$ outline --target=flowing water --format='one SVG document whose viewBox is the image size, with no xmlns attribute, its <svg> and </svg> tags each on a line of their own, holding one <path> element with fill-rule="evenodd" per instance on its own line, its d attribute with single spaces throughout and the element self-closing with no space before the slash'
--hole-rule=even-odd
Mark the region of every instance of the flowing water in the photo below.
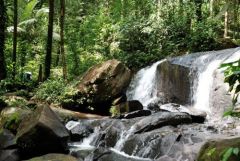
<svg viewBox="0 0 240 161">
<path fill-rule="evenodd" d="M 221 63 L 225 63 L 238 60 L 240 59 L 240 48 L 232 49 L 200 53 L 197 53 L 171 59 L 170 62 L 174 64 L 179 64 L 190 68 L 193 73 L 194 77 L 189 76 L 192 81 L 191 102 L 192 102 L 191 106 L 198 110 L 207 112 L 208 116 L 212 113 L 211 104 L 211 92 L 214 91 L 213 86 L 215 84 L 213 74 L 217 71 L 222 73 L 222 69 L 218 69 Z M 122 156 L 127 160 L 135 161 L 146 160 L 152 160 L 144 157 L 147 153 L 151 158 L 151 151 L 160 151 L 160 149 L 156 149 L 156 147 L 167 147 L 172 139 L 173 142 L 165 154 L 174 155 L 170 151 L 178 146 L 178 137 L 182 138 L 183 134 L 181 131 L 182 127 L 176 130 L 179 136 L 174 132 L 164 132 L 164 130 L 154 133 L 150 133 L 148 137 L 143 134 L 135 134 L 134 132 L 139 127 L 133 125 L 125 128 L 124 125 L 117 134 L 113 133 L 118 136 L 116 143 L 112 147 L 108 147 L 110 151 Z M 149 103 L 153 102 L 157 99 L 159 99 L 157 95 L 158 90 L 157 85 L 157 69 L 158 65 L 167 60 L 163 60 L 155 63 L 153 65 L 140 70 L 135 76 L 131 82 L 126 94 L 129 100 L 139 100 L 143 105 L 146 108 Z M 96 137 L 101 137 L 107 135 L 105 132 L 104 135 L 99 135 L 101 128 L 106 125 L 99 125 L 89 137 L 84 138 L 82 142 L 72 143 L 68 145 L 75 151 L 85 149 L 93 149 L 99 146 L 99 144 L 93 145 L 93 142 Z M 207 136 L 202 128 L 208 125 L 193 125 L 190 129 L 188 134 L 194 135 L 193 134 L 191 129 L 197 128 L 196 134 L 203 133 L 205 139 Z M 144 140 L 138 145 L 126 145 L 127 140 L 135 138 L 133 137 L 139 137 Z M 224 129 L 228 127 L 233 121 L 230 120 L 230 124 L 227 124 L 229 120 L 222 123 Z M 176 154 L 179 161 L 182 160 L 190 160 L 188 159 L 181 159 L 185 156 L 181 154 Z M 133 147 L 130 146 L 135 146 L 134 152 L 128 154 L 125 152 Z M 179 145 L 180 149 L 184 152 L 185 145 Z M 193 150 L 194 146 L 186 147 L 189 151 Z M 73 127 L 77 125 L 77 123 L 73 123 L 68 126 Z M 238 134 L 240 126 L 236 128 L 236 134 Z M 170 137 L 166 138 L 166 142 L 164 142 L 164 137 L 165 135 Z M 186 125 L 185 130 L 189 129 L 189 125 Z M 150 141 L 145 141 L 147 138 L 150 137 Z M 210 130 L 210 135 L 215 135 Z M 153 144 L 148 145 L 151 141 Z M 160 152 L 157 157 L 161 156 Z M 159 142 L 158 138 L 161 138 Z M 197 141 L 197 144 L 201 141 Z M 159 133 L 163 132 L 163 134 Z"/>
<path fill-rule="evenodd" d="M 154 63 L 153 65 L 142 69 L 136 74 L 131 82 L 126 94 L 127 94 L 128 101 L 129 100 L 139 100 L 143 105 L 145 107 L 150 103 L 157 99 L 156 77 L 157 66 L 165 60 L 164 60 Z"/>
</svg>

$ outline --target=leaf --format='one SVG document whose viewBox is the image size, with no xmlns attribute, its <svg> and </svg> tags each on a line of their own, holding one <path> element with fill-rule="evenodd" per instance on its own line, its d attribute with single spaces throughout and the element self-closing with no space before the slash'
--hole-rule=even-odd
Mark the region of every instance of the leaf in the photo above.
<svg viewBox="0 0 240 161">
<path fill-rule="evenodd" d="M 228 161 L 228 160 L 233 153 L 233 148 L 231 147 L 232 148 L 228 148 L 223 154 L 222 161 Z"/>
<path fill-rule="evenodd" d="M 233 155 L 234 153 L 237 157 L 239 153 L 239 148 L 234 148 L 233 151 Z"/>
<path fill-rule="evenodd" d="M 21 21 L 24 21 L 30 18 L 31 18 L 31 16 L 35 7 L 38 3 L 38 0 L 33 0 L 29 2 L 24 9 L 23 13 L 21 17 Z"/>
<path fill-rule="evenodd" d="M 233 112 L 233 108 L 232 107 L 229 109 L 225 112 L 224 111 L 223 117 L 230 116 L 231 116 Z"/>
</svg>

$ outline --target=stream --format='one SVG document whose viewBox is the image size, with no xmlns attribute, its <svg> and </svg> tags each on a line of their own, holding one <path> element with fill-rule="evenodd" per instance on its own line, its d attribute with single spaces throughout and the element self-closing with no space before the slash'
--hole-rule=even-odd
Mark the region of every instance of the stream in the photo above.
<svg viewBox="0 0 240 161">
<path fill-rule="evenodd" d="M 159 61 L 148 67 L 144 68 L 137 72 L 132 80 L 126 93 L 128 100 L 139 100 L 143 105 L 145 110 L 151 110 L 152 115 L 127 119 L 113 119 L 113 118 L 98 120 L 88 120 L 70 121 L 65 126 L 76 135 L 76 141 L 69 143 L 70 154 L 77 157 L 81 160 L 88 161 L 94 160 L 105 161 L 146 161 L 150 160 L 163 161 L 192 161 L 196 160 L 198 153 L 205 142 L 210 139 L 226 138 L 239 135 L 240 131 L 240 121 L 238 118 L 226 117 L 222 117 L 223 113 L 231 104 L 231 96 L 228 92 L 228 85 L 223 83 L 223 69 L 219 69 L 220 64 L 229 62 L 240 59 L 240 48 L 235 48 L 226 50 L 196 53 Z M 200 118 L 207 116 L 205 122 L 201 123 Z"/>
</svg>

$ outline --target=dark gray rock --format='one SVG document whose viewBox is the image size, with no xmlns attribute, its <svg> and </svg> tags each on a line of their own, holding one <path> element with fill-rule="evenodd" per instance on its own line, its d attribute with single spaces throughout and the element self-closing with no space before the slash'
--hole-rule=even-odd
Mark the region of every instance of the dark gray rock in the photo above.
<svg viewBox="0 0 240 161">
<path fill-rule="evenodd" d="M 158 84 L 158 95 L 165 98 L 168 102 L 170 102 L 182 104 L 190 104 L 191 100 L 190 101 L 191 87 L 191 80 L 190 76 L 191 70 L 190 68 L 182 65 L 172 63 L 168 60 L 158 65 L 157 70 L 157 79 L 159 83 Z"/>
<path fill-rule="evenodd" d="M 20 161 L 19 152 L 17 149 L 10 149 L 6 150 L 0 150 L 0 161 Z"/>
<path fill-rule="evenodd" d="M 22 156 L 24 160 L 32 157 L 35 156 L 43 155 L 49 153 L 62 153 L 66 152 L 67 147 L 67 143 L 70 137 L 68 130 L 65 127 L 60 121 L 60 120 L 54 112 L 46 105 L 41 105 L 43 106 L 40 106 L 35 110 L 33 114 L 23 120 L 20 125 L 18 129 L 18 132 L 16 137 L 18 146 L 19 146 L 21 154 L 21 158 Z"/>
<path fill-rule="evenodd" d="M 160 112 L 144 118 L 134 124 L 134 133 L 140 133 L 149 131 L 160 128 L 164 126 L 166 126 L 170 125 L 175 126 L 181 124 L 187 124 L 192 123 L 192 119 L 191 118 L 188 114 L 182 113 L 176 113 L 164 112 Z"/>
<path fill-rule="evenodd" d="M 146 159 L 138 157 L 130 156 L 121 154 L 120 152 L 107 149 L 103 148 L 99 148 L 95 150 L 89 155 L 85 158 L 85 161 L 151 161 L 151 159 Z"/>
<path fill-rule="evenodd" d="M 139 111 L 134 111 L 120 116 L 121 119 L 130 119 L 138 117 L 148 116 L 151 115 L 151 111 L 147 110 L 137 110 Z"/>
<path fill-rule="evenodd" d="M 134 111 L 143 110 L 143 105 L 137 100 L 129 100 L 131 101 L 124 102 L 117 105 L 115 107 L 119 114 L 120 112 L 120 114 L 132 112 Z"/>
<path fill-rule="evenodd" d="M 94 132 L 94 129 L 92 127 L 82 123 L 81 124 L 78 122 L 71 121 L 66 124 L 66 128 L 71 132 L 71 141 L 79 141 L 86 137 L 88 137 L 90 134 Z"/>
<path fill-rule="evenodd" d="M 163 110 L 171 112 L 180 112 L 189 114 L 192 118 L 192 122 L 201 123 L 203 123 L 204 122 L 207 115 L 207 113 L 202 111 L 200 111 L 190 107 L 188 108 L 184 106 L 178 104 L 172 103 L 168 103 L 170 104 L 165 104 L 161 106 L 160 107 L 161 110 Z"/>
<path fill-rule="evenodd" d="M 18 147 L 16 146 L 17 144 L 16 145 L 15 135 L 12 134 L 9 130 L 3 129 L 4 130 L 0 131 L 0 149 L 10 149 Z"/>
</svg>

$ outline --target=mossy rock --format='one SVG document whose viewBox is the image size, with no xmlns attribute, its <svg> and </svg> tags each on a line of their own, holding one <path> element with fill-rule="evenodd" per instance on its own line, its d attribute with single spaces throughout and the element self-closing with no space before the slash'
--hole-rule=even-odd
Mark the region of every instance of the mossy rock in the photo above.
<svg viewBox="0 0 240 161">
<path fill-rule="evenodd" d="M 223 139 L 215 140 L 211 140 L 204 144 L 198 156 L 197 161 L 219 161 L 223 160 L 224 156 L 229 149 L 230 148 L 240 148 L 240 137 L 237 137 L 233 138 Z M 235 161 L 239 160 L 238 158 L 240 157 L 239 152 L 238 156 L 232 153 L 230 153 L 230 156 L 227 161 Z"/>
<path fill-rule="evenodd" d="M 0 118 L 0 129 L 4 128 L 9 130 L 15 134 L 16 134 L 17 130 L 19 126 L 19 125 L 24 118 L 32 112 L 31 110 L 24 109 L 16 107 L 6 107 L 1 111 Z"/>
<path fill-rule="evenodd" d="M 44 156 L 36 157 L 25 161 L 45 161 L 43 160 L 48 161 L 79 161 L 74 157 L 69 155 L 59 154 L 49 154 L 45 155 L 42 155 Z"/>
</svg>

